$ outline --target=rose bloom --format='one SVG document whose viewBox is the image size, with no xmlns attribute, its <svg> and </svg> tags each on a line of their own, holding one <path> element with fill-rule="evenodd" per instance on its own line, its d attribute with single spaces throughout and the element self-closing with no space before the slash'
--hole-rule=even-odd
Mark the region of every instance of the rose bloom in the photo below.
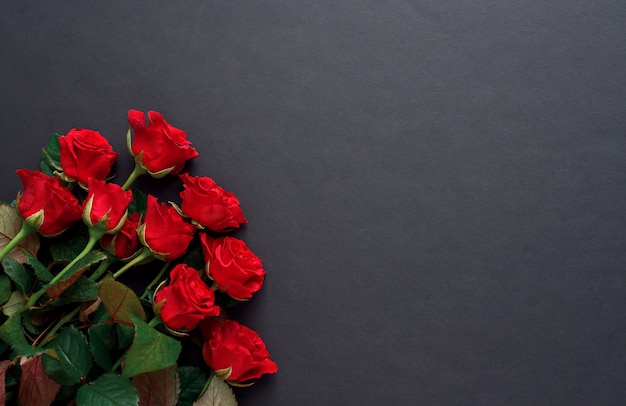
<svg viewBox="0 0 626 406">
<path fill-rule="evenodd" d="M 134 212 L 128 215 L 120 230 L 114 234 L 105 234 L 100 241 L 102 247 L 108 252 L 121 260 L 125 260 L 131 258 L 138 250 L 141 246 L 137 233 L 137 229 L 141 215 L 138 212 Z"/>
<path fill-rule="evenodd" d="M 131 146 L 129 134 L 128 143 L 131 154 L 140 160 L 140 165 L 148 171 L 151 176 L 161 177 L 167 174 L 178 174 L 183 168 L 187 160 L 197 157 L 198 153 L 187 139 L 185 132 L 168 124 L 160 113 L 153 111 L 148 111 L 148 117 L 151 125 L 146 125 L 146 120 L 143 112 L 131 109 L 128 113 L 128 121 L 134 132 L 134 136 Z"/>
<path fill-rule="evenodd" d="M 185 264 L 179 264 L 170 271 L 170 281 L 168 285 L 157 291 L 155 298 L 155 306 L 161 319 L 167 327 L 173 330 L 190 330 L 196 327 L 199 322 L 208 316 L 219 316 L 221 307 L 214 305 L 214 292 L 202 281 L 197 270 Z"/>
<path fill-rule="evenodd" d="M 239 228 L 241 223 L 246 223 L 247 219 L 243 216 L 239 201 L 234 194 L 218 186 L 211 178 L 205 177 L 192 177 L 185 173 L 180 175 L 180 178 L 183 182 L 184 190 L 179 194 L 182 200 L 182 204 L 181 208 L 184 214 L 201 225 L 213 231 L 225 231 L 235 228 Z"/>
<path fill-rule="evenodd" d="M 207 319 L 201 326 L 205 342 L 202 349 L 203 359 L 215 372 L 221 378 L 232 382 L 243 383 L 258 378 L 264 374 L 272 374 L 277 372 L 277 365 L 272 361 L 264 343 L 255 331 L 232 320 L 217 321 L 212 319 Z"/>
<path fill-rule="evenodd" d="M 178 258 L 184 254 L 195 233 L 195 227 L 184 220 L 174 207 L 168 205 L 163 203 L 159 203 L 157 198 L 152 195 L 148 195 L 146 213 L 143 222 L 138 229 L 139 238 L 143 245 L 149 248 L 153 255 L 158 258 L 166 261 Z"/>
<path fill-rule="evenodd" d="M 16 201 L 19 214 L 30 225 L 38 230 L 41 235 L 49 237 L 55 236 L 63 232 L 82 216 L 82 210 L 78 201 L 66 187 L 55 177 L 51 177 L 39 171 L 32 171 L 21 169 L 16 171 L 23 184 L 23 192 L 18 194 Z"/>
<path fill-rule="evenodd" d="M 259 291 L 264 281 L 265 273 L 261 261 L 248 247 L 245 242 L 234 237 L 227 236 L 214 239 L 204 233 L 200 235 L 203 255 L 206 263 L 206 273 L 217 285 L 219 290 L 238 300 L 250 299 L 253 293 Z"/>
<path fill-rule="evenodd" d="M 83 207 L 83 219 L 86 224 L 91 227 L 98 225 L 103 228 L 106 233 L 111 234 L 117 233 L 122 226 L 127 216 L 127 208 L 132 200 L 132 192 L 123 190 L 119 185 L 92 178 L 88 180 L 88 194 Z"/>
<path fill-rule="evenodd" d="M 60 157 L 60 163 L 66 177 L 71 180 L 76 180 L 83 186 L 87 185 L 89 178 L 93 178 L 104 180 L 110 172 L 111 168 L 117 157 L 118 153 L 114 152 L 108 141 L 99 132 L 86 129 L 72 129 L 64 136 L 59 137 Z"/>
</svg>

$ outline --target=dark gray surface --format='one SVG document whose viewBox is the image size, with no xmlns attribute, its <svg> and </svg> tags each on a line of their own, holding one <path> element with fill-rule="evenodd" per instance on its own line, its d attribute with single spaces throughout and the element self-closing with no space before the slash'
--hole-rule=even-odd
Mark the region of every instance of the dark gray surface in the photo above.
<svg viewBox="0 0 626 406">
<path fill-rule="evenodd" d="M 0 6 L 0 152 L 1 199 L 10 200 L 19 188 L 16 167 L 35 167 L 40 150 L 51 134 L 75 127 L 95 128 L 108 137 L 125 162 L 126 111 L 131 108 L 160 110 L 171 123 L 184 129 L 202 156 L 189 168 L 195 174 L 211 176 L 238 195 L 251 224 L 240 234 L 263 260 L 268 274 L 265 287 L 236 317 L 262 334 L 280 372 L 237 394 L 242 405 L 617 405 L 626 402 L 626 230 L 626 114 L 626 10 L 623 1 L 295 1 L 147 2 L 143 5 L 127 2 L 73 2 L 28 4 L 4 1 Z M 124 178 L 126 166 L 117 167 Z"/>
</svg>

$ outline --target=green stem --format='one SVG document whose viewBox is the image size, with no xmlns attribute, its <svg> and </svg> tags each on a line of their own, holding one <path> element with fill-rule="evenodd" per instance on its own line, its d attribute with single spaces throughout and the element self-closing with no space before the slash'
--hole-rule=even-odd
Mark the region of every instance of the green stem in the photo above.
<svg viewBox="0 0 626 406">
<path fill-rule="evenodd" d="M 152 281 L 148 284 L 140 298 L 140 300 L 144 300 L 148 295 L 151 288 L 158 283 L 159 283 L 161 278 L 171 263 L 171 261 L 167 261 Z"/>
<path fill-rule="evenodd" d="M 98 267 L 94 272 L 89 278 L 90 280 L 95 281 L 102 276 L 102 274 L 108 270 L 109 266 L 118 261 L 117 260 L 117 259 L 113 257 L 109 256 L 107 259 L 101 262 Z"/>
<path fill-rule="evenodd" d="M 144 168 L 138 163 L 136 163 L 134 168 L 125 182 L 122 187 L 123 190 L 128 190 L 135 180 L 140 176 L 148 172 L 145 168 Z"/>
<path fill-rule="evenodd" d="M 24 221 L 19 231 L 0 252 L 0 262 L 15 248 L 30 234 L 37 230 L 30 225 L 25 221 Z"/>
<path fill-rule="evenodd" d="M 122 355 L 115 363 L 110 370 L 111 371 L 115 371 L 120 367 L 122 359 L 124 358 L 124 355 Z"/>
<path fill-rule="evenodd" d="M 120 276 L 124 273 L 129 269 L 146 259 L 152 256 L 151 251 L 145 246 L 142 251 L 134 258 L 113 274 L 113 278 L 117 279 Z"/>
<path fill-rule="evenodd" d="M 89 227 L 89 240 L 84 248 L 70 263 L 66 265 L 64 269 L 57 274 L 48 284 L 48 286 L 52 286 L 61 280 L 71 269 L 75 264 L 91 251 L 96 244 L 99 240 L 104 234 L 102 230 L 95 227 Z"/>
<path fill-rule="evenodd" d="M 78 314 L 80 310 L 80 308 L 78 305 L 76 308 L 66 315 L 59 320 L 54 327 L 50 330 L 42 341 L 41 345 L 44 346 L 53 339 L 57 331 L 64 325 L 70 321 Z"/>
<path fill-rule="evenodd" d="M 84 249 L 51 280 L 47 285 L 35 293 L 30 297 L 26 307 L 27 308 L 34 306 L 37 301 L 46 291 L 46 287 L 52 286 L 62 280 L 78 261 L 90 252 L 98 241 L 104 234 L 104 230 L 94 227 L 89 227 L 89 239 Z"/>
<path fill-rule="evenodd" d="M 216 375 L 212 372 L 209 378 L 204 385 L 199 395 L 198 394 L 198 399 L 206 392 L 212 380 L 213 379 L 214 379 Z"/>
<path fill-rule="evenodd" d="M 151 327 L 154 327 L 162 323 L 161 319 L 157 316 L 156 316 L 147 324 Z"/>
</svg>

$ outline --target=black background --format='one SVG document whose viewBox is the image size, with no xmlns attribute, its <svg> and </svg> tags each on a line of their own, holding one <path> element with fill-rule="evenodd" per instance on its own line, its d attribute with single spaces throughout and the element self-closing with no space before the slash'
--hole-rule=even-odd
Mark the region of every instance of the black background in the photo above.
<svg viewBox="0 0 626 406">
<path fill-rule="evenodd" d="M 0 199 L 11 201 L 22 186 L 14 172 L 18 167 L 36 168 L 40 151 L 53 133 L 81 127 L 99 130 L 121 154 L 116 169 L 121 183 L 131 168 L 125 145 L 127 109 L 156 110 L 186 133 L 201 156 L 188 167 L 192 174 L 209 176 L 238 195 L 250 223 L 238 234 L 263 260 L 268 275 L 263 290 L 237 311 L 236 318 L 261 333 L 280 371 L 237 393 L 241 405 L 536 405 L 617 405 L 626 402 L 626 231 L 626 114 L 626 8 L 623 1 L 429 1 L 287 1 L 123 2 L 0 2 Z M 180 184 L 174 177 L 163 182 L 174 200 Z M 150 188 L 159 184 L 144 179 L 137 185 Z"/>
</svg>

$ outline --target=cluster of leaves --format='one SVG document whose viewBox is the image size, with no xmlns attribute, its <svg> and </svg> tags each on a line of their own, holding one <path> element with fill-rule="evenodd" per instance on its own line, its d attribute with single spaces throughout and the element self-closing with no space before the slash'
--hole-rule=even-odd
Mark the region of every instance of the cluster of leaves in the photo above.
<svg viewBox="0 0 626 406">
<path fill-rule="evenodd" d="M 112 268 L 116 260 L 102 250 L 93 250 L 76 262 L 64 278 L 52 284 L 55 272 L 77 257 L 87 242 L 87 230 L 83 224 L 77 224 L 59 237 L 44 239 L 33 233 L 3 260 L 0 285 L 0 404 L 19 404 L 23 406 L 56 405 L 235 405 L 236 401 L 230 387 L 203 365 L 179 365 L 182 346 L 193 343 L 195 337 L 176 337 L 168 333 L 164 326 L 156 323 L 151 300 L 152 284 L 139 297 L 133 289 L 118 281 L 109 273 L 100 272 Z M 0 250 L 20 231 L 22 221 L 13 204 L 1 203 L 0 208 Z M 51 175 L 59 166 L 58 136 L 54 136 L 43 152 L 40 169 Z M 135 191 L 135 198 L 130 210 L 142 212 L 145 208 L 145 196 Z M 197 261 L 198 251 L 189 253 L 182 261 Z M 76 196 L 84 199 L 84 191 L 76 187 Z"/>
</svg>

